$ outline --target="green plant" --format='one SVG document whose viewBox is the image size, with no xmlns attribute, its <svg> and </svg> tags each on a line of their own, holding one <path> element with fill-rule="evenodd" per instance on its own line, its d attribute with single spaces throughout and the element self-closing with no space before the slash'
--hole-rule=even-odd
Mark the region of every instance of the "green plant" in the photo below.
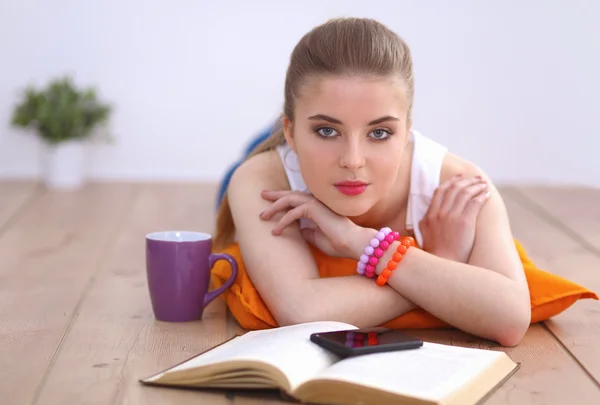
<svg viewBox="0 0 600 405">
<path fill-rule="evenodd" d="M 96 91 L 92 88 L 78 90 L 69 76 L 51 80 L 45 89 L 39 90 L 30 85 L 24 90 L 21 101 L 15 106 L 12 118 L 12 125 L 22 128 L 33 128 L 44 141 L 52 145 L 70 140 L 91 138 L 95 133 L 96 128 L 107 121 L 112 109 L 110 105 L 103 103 L 97 99 Z M 106 140 L 112 139 L 106 133 Z"/>
</svg>

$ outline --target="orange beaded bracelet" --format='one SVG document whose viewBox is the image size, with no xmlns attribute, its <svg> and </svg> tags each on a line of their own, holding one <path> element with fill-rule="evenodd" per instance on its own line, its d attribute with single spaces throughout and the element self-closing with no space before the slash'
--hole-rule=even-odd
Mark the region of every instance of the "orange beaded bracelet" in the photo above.
<svg viewBox="0 0 600 405">
<path fill-rule="evenodd" d="M 408 248 L 416 245 L 413 237 L 408 236 L 401 238 L 400 243 L 396 251 L 393 255 L 391 260 L 388 262 L 386 267 L 378 277 L 375 283 L 379 286 L 384 286 L 387 282 L 392 273 L 393 270 L 395 270 L 398 264 L 402 259 Z"/>
</svg>

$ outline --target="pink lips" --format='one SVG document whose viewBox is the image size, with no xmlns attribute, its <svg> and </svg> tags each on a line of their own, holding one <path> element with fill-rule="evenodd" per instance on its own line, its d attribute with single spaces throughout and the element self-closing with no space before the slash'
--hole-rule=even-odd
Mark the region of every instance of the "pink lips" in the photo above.
<svg viewBox="0 0 600 405">
<path fill-rule="evenodd" d="M 361 194 L 366 190 L 368 185 L 366 183 L 358 181 L 345 181 L 343 182 L 339 182 L 335 184 L 336 188 L 343 194 L 353 196 Z"/>
</svg>

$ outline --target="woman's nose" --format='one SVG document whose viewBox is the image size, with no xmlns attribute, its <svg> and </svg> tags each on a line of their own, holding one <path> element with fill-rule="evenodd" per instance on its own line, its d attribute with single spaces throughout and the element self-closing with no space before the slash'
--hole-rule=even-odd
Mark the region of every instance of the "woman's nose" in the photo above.
<svg viewBox="0 0 600 405">
<path fill-rule="evenodd" d="M 352 170 L 356 170 L 364 166 L 365 162 L 364 154 L 362 148 L 362 146 L 358 140 L 350 140 L 344 145 L 344 150 L 340 158 L 340 166 L 347 169 Z"/>
</svg>

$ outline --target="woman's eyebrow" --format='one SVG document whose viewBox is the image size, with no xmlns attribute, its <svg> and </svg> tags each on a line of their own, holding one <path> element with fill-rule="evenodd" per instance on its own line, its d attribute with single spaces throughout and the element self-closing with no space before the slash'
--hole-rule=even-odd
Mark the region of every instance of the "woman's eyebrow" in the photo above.
<svg viewBox="0 0 600 405">
<path fill-rule="evenodd" d="M 309 120 L 323 120 L 336 124 L 342 125 L 343 123 L 339 120 L 335 118 L 322 114 L 318 114 L 308 117 Z M 399 119 L 395 117 L 391 116 L 388 115 L 374 120 L 368 123 L 367 125 L 374 125 L 387 121 L 399 121 Z"/>
<path fill-rule="evenodd" d="M 375 120 L 371 121 L 368 125 L 375 125 L 383 122 L 390 121 L 399 121 L 399 118 L 391 116 L 387 115 L 389 116 L 384 116 Z"/>
<path fill-rule="evenodd" d="M 341 124 L 343 123 L 339 120 L 335 118 L 322 114 L 316 114 L 318 115 L 314 115 L 307 118 L 310 120 L 323 120 L 336 124 Z"/>
</svg>

